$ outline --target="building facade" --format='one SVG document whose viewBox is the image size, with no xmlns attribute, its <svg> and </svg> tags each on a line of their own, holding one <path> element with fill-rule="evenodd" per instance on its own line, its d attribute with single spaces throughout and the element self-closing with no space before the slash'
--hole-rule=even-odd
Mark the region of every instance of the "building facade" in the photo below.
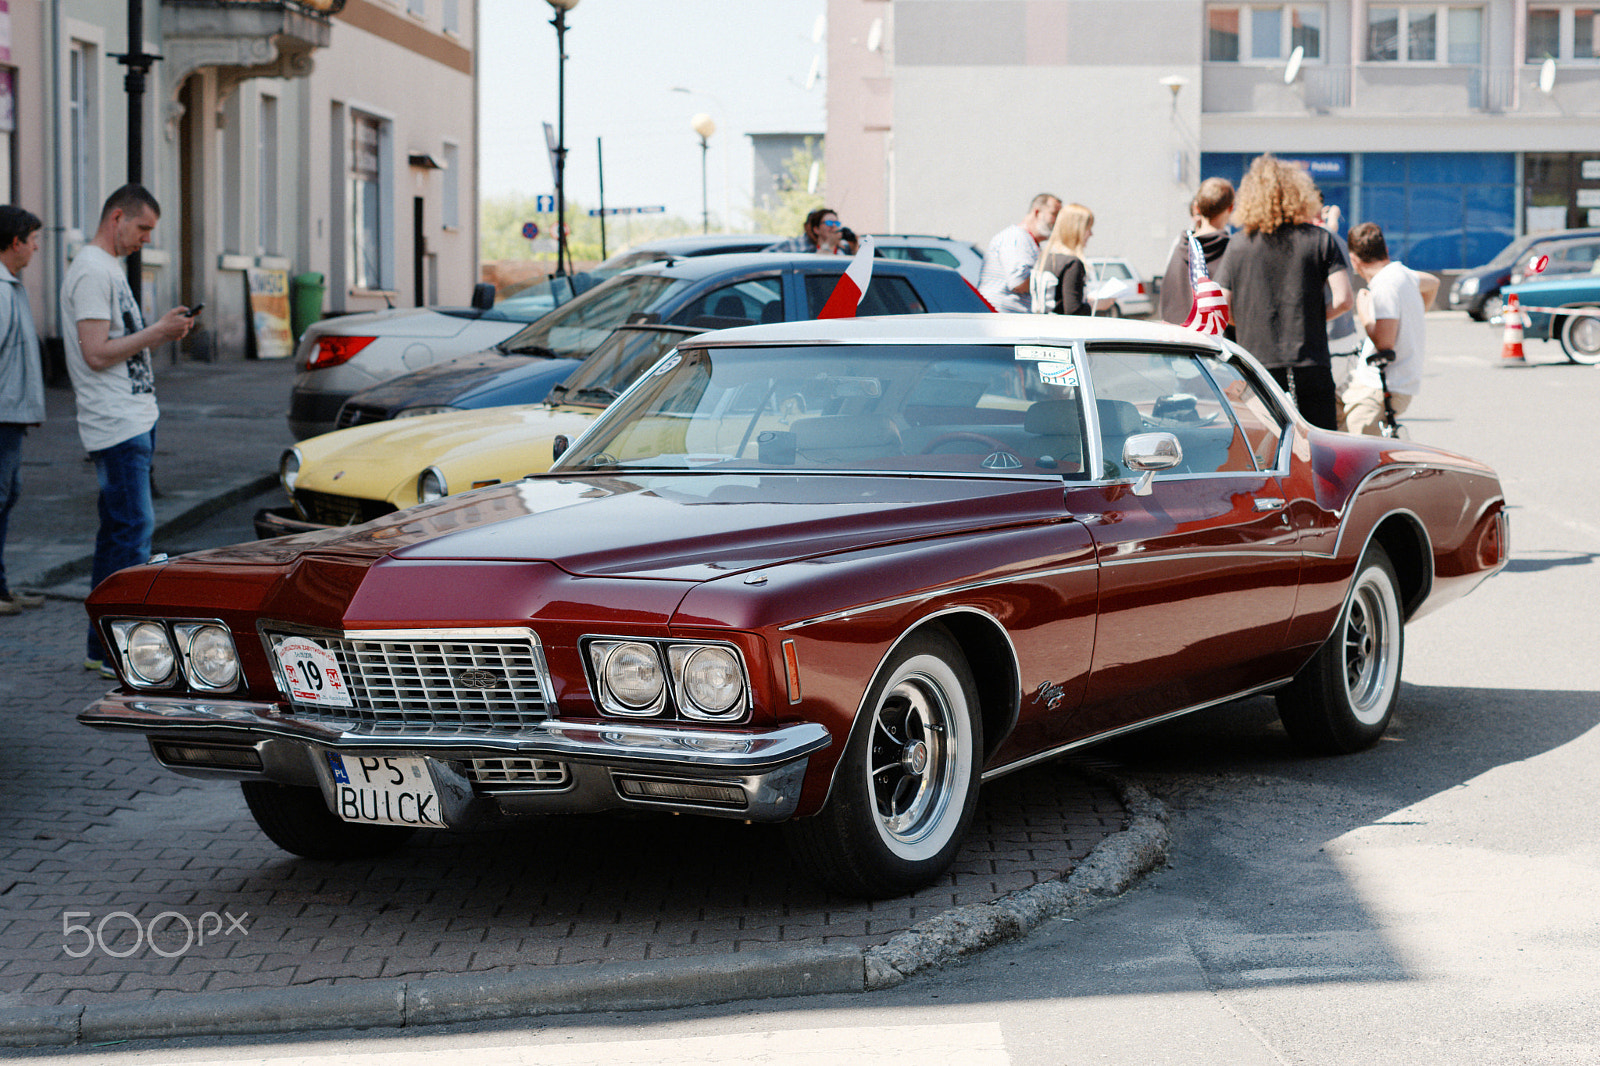
<svg viewBox="0 0 1600 1066">
<path fill-rule="evenodd" d="M 1091 251 L 1129 256 L 1145 273 L 1160 273 L 1198 182 L 1214 174 L 1238 180 L 1253 157 L 1267 151 L 1304 162 L 1349 222 L 1372 220 L 1383 226 L 1394 251 L 1416 267 L 1446 271 L 1484 263 L 1515 234 L 1600 224 L 1600 4 L 1510 0 L 1432 4 L 1330 0 L 1324 3 L 1247 3 L 1183 0 L 829 0 L 828 200 L 849 217 L 889 231 L 949 233 L 979 241 L 1021 217 L 1032 195 L 1045 190 L 1089 206 L 1097 218 Z"/>
<path fill-rule="evenodd" d="M 0 96 L 10 103 L 0 125 L 7 198 L 45 219 L 41 253 L 26 277 L 42 336 L 59 337 L 55 293 L 67 261 L 94 233 L 100 204 L 131 172 L 130 128 L 138 125 L 142 180 L 163 205 L 163 219 L 142 259 L 142 298 L 148 314 L 202 301 L 207 305 L 187 355 L 207 359 L 244 358 L 257 353 L 246 279 L 255 271 L 321 275 L 328 313 L 468 300 L 477 275 L 476 0 L 0 0 L 7 47 L 0 50 Z M 141 51 L 152 57 L 137 123 L 131 123 L 124 57 Z M 131 48 L 128 27 L 136 3 L 143 23 L 142 48 Z"/>
</svg>

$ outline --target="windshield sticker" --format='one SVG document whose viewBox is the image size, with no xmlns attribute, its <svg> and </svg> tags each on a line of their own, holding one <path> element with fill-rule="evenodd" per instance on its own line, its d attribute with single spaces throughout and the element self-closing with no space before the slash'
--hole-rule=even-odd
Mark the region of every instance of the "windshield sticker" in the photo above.
<svg viewBox="0 0 1600 1066">
<path fill-rule="evenodd" d="M 1064 362 L 1072 360 L 1073 352 L 1071 348 L 1019 345 L 1014 348 L 1014 359 L 1021 361 L 1044 361 Z"/>
<path fill-rule="evenodd" d="M 682 357 L 676 352 L 674 352 L 663 361 L 654 372 L 655 377 L 669 372 L 680 364 Z"/>
<path fill-rule="evenodd" d="M 1042 383 L 1050 385 L 1074 387 L 1078 385 L 1078 373 L 1076 365 L 1071 363 L 1053 362 L 1046 362 L 1038 363 L 1038 369 Z"/>
</svg>

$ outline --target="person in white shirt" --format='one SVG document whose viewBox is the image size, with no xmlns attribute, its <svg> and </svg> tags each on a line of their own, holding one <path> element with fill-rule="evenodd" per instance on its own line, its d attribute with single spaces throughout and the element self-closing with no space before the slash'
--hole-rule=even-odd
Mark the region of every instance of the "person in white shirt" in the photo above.
<svg viewBox="0 0 1600 1066">
<path fill-rule="evenodd" d="M 1030 279 L 1039 254 L 1039 243 L 1050 237 L 1062 204 L 1061 198 L 1048 193 L 1041 193 L 1032 199 L 1028 213 L 1020 223 L 1005 228 L 991 239 L 983 260 L 978 290 L 997 312 L 1029 312 Z"/>
<path fill-rule="evenodd" d="M 1431 274 L 1415 271 L 1390 258 L 1383 233 L 1378 225 L 1368 222 L 1352 227 L 1348 240 L 1351 264 L 1368 285 L 1356 298 L 1356 316 L 1367 336 L 1343 396 L 1343 430 L 1354 434 L 1381 435 L 1386 413 L 1384 382 L 1388 385 L 1388 406 L 1397 416 L 1403 413 L 1420 390 L 1425 344 L 1425 312 L 1439 286 L 1439 279 Z M 1371 360 L 1377 353 L 1389 349 L 1395 356 L 1381 374 Z"/>
</svg>

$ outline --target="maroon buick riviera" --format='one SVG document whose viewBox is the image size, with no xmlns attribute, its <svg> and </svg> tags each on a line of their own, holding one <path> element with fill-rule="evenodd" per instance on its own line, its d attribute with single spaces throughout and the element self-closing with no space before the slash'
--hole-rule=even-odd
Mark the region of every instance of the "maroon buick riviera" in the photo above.
<svg viewBox="0 0 1600 1066">
<path fill-rule="evenodd" d="M 985 314 L 798 322 L 690 337 L 616 401 L 546 474 L 445 498 L 368 523 L 154 561 L 116 574 L 93 592 L 88 608 L 113 652 L 122 685 L 79 715 L 93 727 L 145 734 L 157 760 L 179 774 L 237 780 L 260 828 L 288 852 L 327 859 L 385 851 L 419 830 L 539 813 L 650 810 L 783 823 L 803 867 L 837 890 L 869 897 L 906 893 L 939 877 L 960 847 L 983 782 L 1063 752 L 1238 697 L 1273 693 L 1289 738 L 1306 752 L 1353 753 L 1381 737 L 1399 698 L 1405 622 L 1462 596 L 1507 562 L 1505 497 L 1489 466 L 1422 444 L 1311 429 L 1256 364 L 1232 344 L 1161 324 L 1076 317 Z"/>
</svg>

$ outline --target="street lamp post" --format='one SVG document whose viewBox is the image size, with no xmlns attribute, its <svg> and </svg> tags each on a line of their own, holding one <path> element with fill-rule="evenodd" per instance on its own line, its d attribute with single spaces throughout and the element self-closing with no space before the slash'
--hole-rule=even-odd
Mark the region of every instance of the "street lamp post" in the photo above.
<svg viewBox="0 0 1600 1066">
<path fill-rule="evenodd" d="M 707 192 L 707 164 L 708 140 L 716 130 L 715 123 L 710 115 L 705 113 L 698 113 L 691 118 L 691 127 L 699 137 L 702 154 L 702 199 L 703 233 L 709 233 L 709 216 Z"/>
<path fill-rule="evenodd" d="M 557 144 L 555 148 L 555 197 L 557 240 L 557 253 L 556 276 L 563 276 L 570 271 L 570 256 L 565 218 L 564 175 L 566 152 L 564 133 L 564 70 L 566 58 L 564 43 L 566 13 L 577 6 L 579 0 L 547 0 L 556 13 L 550 23 L 555 27 L 558 47 L 558 107 Z"/>
</svg>

